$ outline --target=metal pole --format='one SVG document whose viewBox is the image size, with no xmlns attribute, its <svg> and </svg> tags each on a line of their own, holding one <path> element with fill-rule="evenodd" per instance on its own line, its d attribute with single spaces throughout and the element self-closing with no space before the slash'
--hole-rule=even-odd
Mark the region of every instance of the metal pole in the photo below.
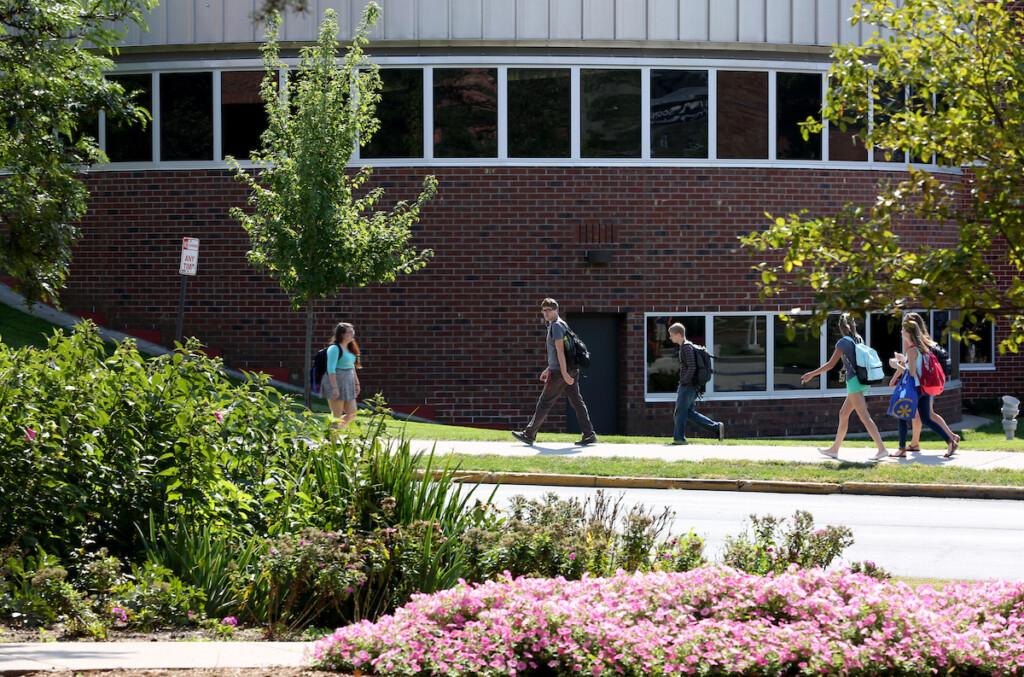
<svg viewBox="0 0 1024 677">
<path fill-rule="evenodd" d="M 182 341 L 183 328 L 184 310 L 187 275 L 181 275 L 181 283 L 179 299 L 179 307 L 176 327 L 175 340 L 179 345 Z"/>
</svg>

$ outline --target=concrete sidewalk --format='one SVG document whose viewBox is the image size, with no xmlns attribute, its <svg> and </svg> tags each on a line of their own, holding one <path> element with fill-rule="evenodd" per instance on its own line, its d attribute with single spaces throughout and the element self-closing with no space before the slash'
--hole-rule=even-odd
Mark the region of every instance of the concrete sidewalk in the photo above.
<svg viewBox="0 0 1024 677">
<path fill-rule="evenodd" d="M 36 643 L 0 644 L 0 674 L 6 677 L 48 671 L 134 669 L 241 668 L 305 665 L 306 650 L 312 643 L 300 642 L 55 642 L 51 643 Z"/>
<path fill-rule="evenodd" d="M 910 484 L 849 482 L 778 482 L 747 480 L 711 480 L 644 477 L 600 477 L 571 475 L 461 471 L 458 476 L 469 482 L 615 488 L 662 488 L 799 493 L 844 493 L 1024 500 L 1024 487 L 1011 486 Z M 600 443 L 583 447 L 565 442 L 545 442 L 542 437 L 531 447 L 510 437 L 509 441 L 488 441 L 412 440 L 413 450 L 434 450 L 437 454 L 495 455 L 507 457 L 612 458 L 645 459 L 668 461 L 696 461 L 719 459 L 731 461 L 831 463 L 835 461 L 819 453 L 816 446 L 737 444 L 713 442 L 674 446 L 670 444 L 622 444 Z M 877 462 L 881 464 L 921 465 L 982 470 L 1004 469 L 1024 472 L 1024 452 L 958 450 L 952 458 L 942 458 L 943 448 L 908 453 L 905 458 L 887 458 Z M 870 463 L 875 450 L 867 440 L 858 440 L 840 450 L 839 463 Z M 964 415 L 964 420 L 950 427 L 957 429 L 971 428 L 986 423 L 985 419 Z"/>
</svg>

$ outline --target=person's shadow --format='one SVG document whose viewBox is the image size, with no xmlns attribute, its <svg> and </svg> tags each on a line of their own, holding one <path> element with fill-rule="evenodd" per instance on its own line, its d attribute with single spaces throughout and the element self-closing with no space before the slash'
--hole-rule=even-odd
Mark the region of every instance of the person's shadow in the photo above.
<svg viewBox="0 0 1024 677">
<path fill-rule="evenodd" d="M 569 446 L 551 447 L 536 447 L 538 456 L 564 456 L 578 454 L 584 450 L 584 447 L 580 445 L 570 444 Z"/>
</svg>

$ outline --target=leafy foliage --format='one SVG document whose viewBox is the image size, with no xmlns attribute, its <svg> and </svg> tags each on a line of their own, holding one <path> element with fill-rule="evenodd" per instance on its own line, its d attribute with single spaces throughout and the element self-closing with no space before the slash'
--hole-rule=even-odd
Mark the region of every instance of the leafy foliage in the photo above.
<svg viewBox="0 0 1024 677">
<path fill-rule="evenodd" d="M 80 234 L 74 225 L 85 213 L 88 194 L 78 175 L 80 167 L 106 161 L 89 126 L 102 108 L 109 117 L 145 121 L 149 113 L 135 105 L 121 86 L 104 78 L 103 72 L 113 67 L 109 56 L 115 53 L 129 23 L 144 28 L 143 13 L 155 6 L 158 0 L 9 0 L 0 4 L 0 135 L 0 167 L 11 173 L 0 179 L 0 267 L 19 279 L 19 289 L 29 301 L 38 297 L 56 302 L 71 260 L 71 251 Z"/>
<path fill-rule="evenodd" d="M 757 265 L 763 297 L 779 295 L 791 287 L 811 288 L 814 300 L 813 314 L 798 326 L 821 326 L 829 310 L 880 311 L 889 315 L 916 308 L 961 310 L 964 315 L 950 321 L 951 334 L 958 339 L 964 323 L 1004 315 L 1013 317 L 1012 332 L 1000 346 L 1015 351 L 1024 337 L 1024 209 L 1024 108 L 1021 104 L 1020 74 L 1024 69 L 1024 36 L 1021 11 L 1008 2 L 984 0 L 887 0 L 855 4 L 852 22 L 877 25 L 884 30 L 862 45 L 835 46 L 824 115 L 834 126 L 863 125 L 861 135 L 867 146 L 912 159 L 925 159 L 952 168 L 965 168 L 971 193 L 964 199 L 959 173 L 941 175 L 911 166 L 907 180 L 882 186 L 873 205 L 848 205 L 836 215 L 793 214 L 776 218 L 766 230 L 742 238 L 753 254 L 769 252 L 776 254 Z M 925 238 L 907 244 L 906 235 L 952 226 L 959 228 L 955 247 L 937 247 Z M 804 133 L 820 131 L 821 124 L 809 119 Z M 1001 268 L 1014 273 L 1008 281 L 1000 276 Z M 875 113 L 873 126 L 864 125 L 872 109 Z"/>
<path fill-rule="evenodd" d="M 93 324 L 87 322 L 68 338 L 58 331 L 45 350 L 0 348 L 0 406 L 6 414 L 0 421 L 0 544 L 38 545 L 59 557 L 86 545 L 109 548 L 116 555 L 130 555 L 138 542 L 136 524 L 145 524 L 151 514 L 189 514 L 194 521 L 218 524 L 246 523 L 255 534 L 281 528 L 281 506 L 275 501 L 276 469 L 305 448 L 307 439 L 321 433 L 319 421 L 306 414 L 297 414 L 260 379 L 233 386 L 219 371 L 219 362 L 207 358 L 191 343 L 184 351 L 144 361 L 132 342 L 121 343 L 109 358 Z"/>
<path fill-rule="evenodd" d="M 368 141 L 380 125 L 374 115 L 381 85 L 378 69 L 365 58 L 362 48 L 380 10 L 372 1 L 367 7 L 353 40 L 339 68 L 336 55 L 338 26 L 335 11 L 326 11 L 316 45 L 302 49 L 299 69 L 293 75 L 279 57 L 278 31 L 281 17 L 275 12 L 269 16 L 266 42 L 262 50 L 267 73 L 261 88 L 268 119 L 262 150 L 251 157 L 261 171 L 250 175 L 233 159 L 228 159 L 238 178 L 249 186 L 251 211 L 233 207 L 231 214 L 249 232 L 252 248 L 247 255 L 250 262 L 273 277 L 290 296 L 293 310 L 307 306 L 305 379 L 308 405 L 313 301 L 336 293 L 341 289 L 394 281 L 398 275 L 411 273 L 425 265 L 432 252 L 411 247 L 411 225 L 418 220 L 421 208 L 436 193 L 436 179 L 427 176 L 423 190 L 413 203 L 401 202 L 388 211 L 376 208 L 384 194 L 383 187 L 362 190 L 373 169 L 367 166 L 357 172 L 345 169 L 357 143 Z"/>
</svg>

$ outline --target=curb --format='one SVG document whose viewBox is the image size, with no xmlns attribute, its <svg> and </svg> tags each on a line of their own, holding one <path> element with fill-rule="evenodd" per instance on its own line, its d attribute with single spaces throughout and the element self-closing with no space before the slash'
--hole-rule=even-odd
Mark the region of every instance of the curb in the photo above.
<svg viewBox="0 0 1024 677">
<path fill-rule="evenodd" d="M 762 492 L 769 493 L 826 494 L 870 495 L 903 497 L 962 498 L 1000 500 L 1024 500 L 1024 486 L 922 484 L 853 482 L 835 483 L 789 482 L 781 481 L 712 479 L 620 477 L 610 477 L 532 473 L 513 473 L 470 471 L 456 471 L 451 475 L 456 482 L 463 483 L 518 485 L 534 485 L 560 487 L 653 489 Z M 433 478 L 440 478 L 442 471 L 434 471 Z"/>
</svg>

